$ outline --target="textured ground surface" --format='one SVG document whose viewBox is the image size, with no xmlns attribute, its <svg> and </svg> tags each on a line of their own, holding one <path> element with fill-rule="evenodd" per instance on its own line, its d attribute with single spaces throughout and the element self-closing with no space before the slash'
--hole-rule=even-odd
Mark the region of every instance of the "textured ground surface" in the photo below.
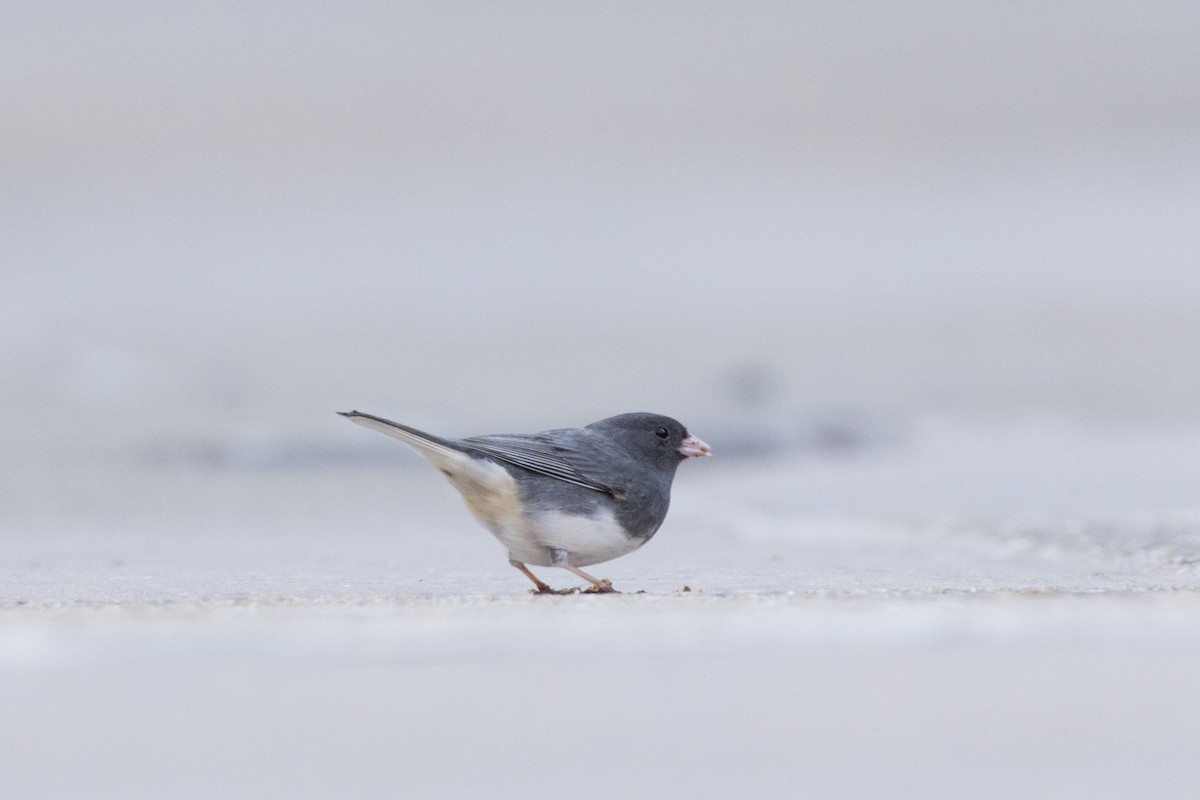
<svg viewBox="0 0 1200 800">
<path fill-rule="evenodd" d="M 436 473 L 417 464 L 278 470 L 151 468 L 81 470 L 40 502 L 59 510 L 7 521 L 0 589 L 1 790 L 5 797 L 329 797 L 572 795 L 998 797 L 1190 797 L 1200 776 L 1192 751 L 1200 731 L 1200 529 L 1192 495 L 1199 441 L 1189 429 L 1089 429 L 1029 422 L 989 431 L 945 424 L 919 427 L 901 444 L 857 453 L 813 454 L 775 461 L 713 460 L 683 465 L 668 525 L 646 549 L 599 569 L 627 593 L 619 596 L 534 597 Z M 545 569 L 545 578 L 566 587 L 567 576 Z"/>
</svg>

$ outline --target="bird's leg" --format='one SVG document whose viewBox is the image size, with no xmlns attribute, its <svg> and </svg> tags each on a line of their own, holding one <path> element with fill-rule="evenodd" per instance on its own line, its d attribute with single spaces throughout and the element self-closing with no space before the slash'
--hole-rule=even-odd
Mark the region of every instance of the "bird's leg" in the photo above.
<svg viewBox="0 0 1200 800">
<path fill-rule="evenodd" d="M 555 566 L 563 568 L 588 581 L 591 585 L 585 592 L 590 593 L 619 593 L 612 586 L 611 582 L 607 579 L 598 579 L 570 564 L 566 551 L 560 548 L 554 548 L 551 552 Z"/>
<path fill-rule="evenodd" d="M 541 594 L 552 594 L 557 593 L 550 586 L 539 579 L 532 573 L 524 563 L 510 559 L 510 564 L 518 569 L 534 583 L 536 587 L 536 593 Z"/>
<path fill-rule="evenodd" d="M 586 593 L 620 593 L 612 586 L 610 579 L 598 579 L 592 576 L 576 567 L 569 565 L 565 565 L 564 568 L 584 579 L 590 582 L 591 586 L 583 591 Z"/>
</svg>

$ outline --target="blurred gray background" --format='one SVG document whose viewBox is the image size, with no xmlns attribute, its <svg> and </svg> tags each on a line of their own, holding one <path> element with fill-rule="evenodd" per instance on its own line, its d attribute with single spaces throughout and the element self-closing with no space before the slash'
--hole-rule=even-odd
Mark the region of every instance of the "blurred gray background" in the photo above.
<svg viewBox="0 0 1200 800">
<path fill-rule="evenodd" d="M 759 424 L 786 432 L 824 415 L 893 422 L 927 414 L 982 416 L 1040 413 L 1131 418 L 1193 416 L 1200 400 L 1200 8 L 1194 3 L 1018 3 L 996 8 L 956 3 L 375 3 L 6 4 L 0 42 L 0 441 L 10 465 L 56 458 L 64 468 L 82 453 L 289 459 L 326 456 L 365 444 L 331 412 L 353 406 L 460 434 L 579 424 L 631 408 L 669 412 L 716 440 L 744 438 Z"/>
</svg>

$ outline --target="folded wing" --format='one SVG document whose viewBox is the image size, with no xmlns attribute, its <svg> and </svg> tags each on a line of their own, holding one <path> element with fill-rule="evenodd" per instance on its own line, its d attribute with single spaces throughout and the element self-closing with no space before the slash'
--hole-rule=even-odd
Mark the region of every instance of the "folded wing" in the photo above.
<svg viewBox="0 0 1200 800">
<path fill-rule="evenodd" d="M 508 463 L 536 473 L 607 494 L 616 494 L 615 489 L 607 484 L 589 477 L 574 466 L 569 460 L 572 454 L 569 449 L 541 434 L 521 435 L 512 434 L 481 436 L 460 440 L 461 445 L 488 457 Z"/>
<path fill-rule="evenodd" d="M 430 461 L 440 467 L 463 460 L 467 456 L 488 458 L 582 487 L 609 494 L 617 494 L 613 487 L 599 480 L 589 477 L 572 464 L 570 460 L 587 461 L 576 454 L 568 443 L 550 438 L 552 433 L 527 435 L 512 434 L 482 436 L 459 440 L 442 438 L 384 418 L 358 411 L 337 412 L 359 424 L 398 439 L 415 448 Z"/>
</svg>

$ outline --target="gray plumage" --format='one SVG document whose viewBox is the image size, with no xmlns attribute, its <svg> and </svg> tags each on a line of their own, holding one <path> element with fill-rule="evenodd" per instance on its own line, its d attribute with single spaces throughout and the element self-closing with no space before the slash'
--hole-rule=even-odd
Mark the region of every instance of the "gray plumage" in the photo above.
<svg viewBox="0 0 1200 800">
<path fill-rule="evenodd" d="M 355 422 L 406 442 L 442 471 L 463 496 L 469 508 L 509 549 L 510 562 L 534 581 L 540 592 L 551 590 L 528 571 L 524 564 L 563 567 L 590 581 L 598 591 L 610 590 L 607 585 L 578 569 L 625 554 L 647 542 L 660 527 L 669 509 L 671 485 L 678 465 L 689 456 L 709 455 L 709 448 L 675 419 L 656 414 L 630 413 L 604 419 L 581 428 L 551 430 L 534 434 L 504 434 L 455 439 L 440 437 L 373 415 L 353 411 L 340 413 Z"/>
</svg>

